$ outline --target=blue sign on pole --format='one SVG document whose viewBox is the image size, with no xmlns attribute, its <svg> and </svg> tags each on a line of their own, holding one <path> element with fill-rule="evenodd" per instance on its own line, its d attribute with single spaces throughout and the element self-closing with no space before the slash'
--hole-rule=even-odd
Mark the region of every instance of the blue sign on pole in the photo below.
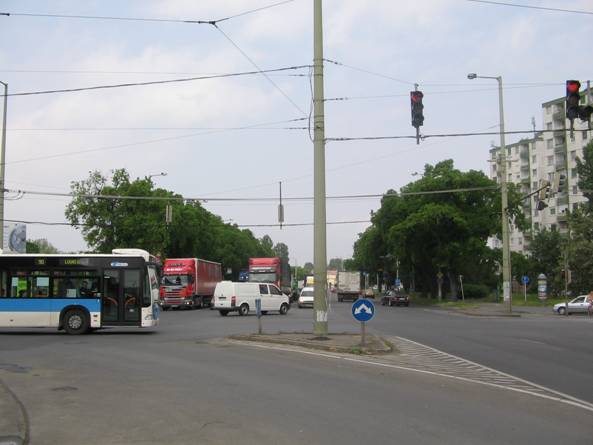
<svg viewBox="0 0 593 445">
<path fill-rule="evenodd" d="M 396 287 L 400 287 L 401 285 L 401 280 L 399 279 L 395 279 L 394 284 Z"/>
<path fill-rule="evenodd" d="M 352 308 L 352 315 L 357 321 L 364 322 L 370 321 L 373 317 L 375 312 L 375 308 L 373 303 L 367 299 L 359 299 L 353 303 Z"/>
<path fill-rule="evenodd" d="M 527 284 L 529 284 L 530 280 L 528 276 L 524 275 L 523 277 L 522 275 L 522 283 L 526 285 Z"/>
</svg>

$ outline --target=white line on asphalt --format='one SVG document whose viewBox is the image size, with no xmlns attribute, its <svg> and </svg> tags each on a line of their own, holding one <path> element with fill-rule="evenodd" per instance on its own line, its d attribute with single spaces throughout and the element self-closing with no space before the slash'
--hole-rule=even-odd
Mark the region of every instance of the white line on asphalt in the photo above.
<svg viewBox="0 0 593 445">
<path fill-rule="evenodd" d="M 587 402 L 571 396 L 513 376 L 478 364 L 473 362 L 465 360 L 472 364 L 480 366 L 489 370 L 506 376 L 543 390 L 559 395 L 560 397 L 551 396 L 530 390 L 526 390 L 514 387 L 493 383 L 431 371 L 417 369 L 409 367 L 347 357 L 324 353 L 307 351 L 277 346 L 271 346 L 234 340 L 230 342 L 265 349 L 286 352 L 295 352 L 308 355 L 341 360 L 362 364 L 414 372 L 448 378 L 466 382 L 474 383 L 496 388 L 503 389 L 534 396 L 584 409 L 593 412 L 593 405 Z M 428 348 L 439 351 L 435 349 L 410 340 L 397 337 L 398 338 Z"/>
</svg>

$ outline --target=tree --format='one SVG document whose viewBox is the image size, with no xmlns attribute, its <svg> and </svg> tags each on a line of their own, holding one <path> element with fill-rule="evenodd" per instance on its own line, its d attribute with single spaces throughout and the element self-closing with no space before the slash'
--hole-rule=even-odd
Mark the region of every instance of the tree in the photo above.
<svg viewBox="0 0 593 445">
<path fill-rule="evenodd" d="M 563 238 L 558 231 L 545 229 L 536 233 L 529 245 L 528 249 L 530 255 L 532 274 L 535 278 L 542 273 L 546 274 L 549 290 L 554 295 L 558 295 L 564 287 L 561 277 L 563 244 Z"/>
<path fill-rule="evenodd" d="M 289 250 L 287 245 L 283 243 L 277 243 L 273 248 L 274 254 L 279 257 L 288 262 L 289 260 Z"/>
<path fill-rule="evenodd" d="M 267 235 L 260 241 L 248 230 L 224 223 L 220 217 L 209 212 L 196 202 L 184 202 L 180 196 L 163 189 L 154 189 L 150 179 L 138 179 L 131 181 L 126 170 L 121 169 L 113 172 L 112 178 L 108 178 L 97 172 L 91 172 L 88 179 L 71 184 L 74 196 L 67 207 L 66 216 L 72 224 L 82 224 L 83 237 L 95 252 L 109 253 L 114 247 L 138 247 L 164 257 L 196 257 L 222 263 L 224 269 L 231 268 L 235 279 L 241 269 L 247 268 L 249 257 L 274 257 L 271 239 Z M 165 208 L 167 204 L 171 205 L 173 218 L 169 225 L 165 225 Z M 114 195 L 117 199 L 93 198 L 94 195 Z M 158 199 L 124 199 L 127 196 L 153 197 Z"/>
<path fill-rule="evenodd" d="M 468 283 L 486 278 L 493 280 L 493 258 L 486 244 L 488 237 L 501 233 L 500 220 L 500 192 L 496 190 L 495 183 L 480 171 L 462 172 L 454 168 L 453 160 L 446 160 L 433 165 L 426 165 L 422 178 L 403 187 L 400 194 L 392 190 L 388 191 L 381 201 L 381 208 L 371 215 L 372 226 L 365 231 L 354 244 L 354 261 L 359 269 L 374 274 L 382 271 L 387 274 L 390 281 L 394 278 L 398 259 L 401 280 L 424 292 L 436 293 L 436 274 L 440 271 L 445 274 L 446 282 L 453 295 L 457 294 L 458 275 L 463 275 Z M 526 222 L 519 206 L 520 196 L 514 188 L 509 189 L 509 213 L 518 227 L 523 228 Z M 466 190 L 461 192 L 436 192 L 456 189 Z"/>
<path fill-rule="evenodd" d="M 310 274 L 313 272 L 314 266 L 311 262 L 306 262 L 303 267 L 303 270 L 305 274 Z"/>
<path fill-rule="evenodd" d="M 55 254 L 60 252 L 59 250 L 45 239 L 41 239 L 33 240 L 26 240 L 26 249 L 27 253 Z"/>
<path fill-rule="evenodd" d="M 331 258 L 329 262 L 327 268 L 333 270 L 344 271 L 343 260 L 342 258 Z"/>
</svg>

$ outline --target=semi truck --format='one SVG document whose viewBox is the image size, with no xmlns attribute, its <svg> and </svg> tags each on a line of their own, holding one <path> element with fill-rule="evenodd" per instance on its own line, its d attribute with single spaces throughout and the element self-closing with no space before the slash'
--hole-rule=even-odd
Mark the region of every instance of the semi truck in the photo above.
<svg viewBox="0 0 593 445">
<path fill-rule="evenodd" d="M 211 306 L 214 291 L 217 283 L 222 281 L 222 271 L 221 264 L 197 258 L 182 258 L 180 259 L 169 259 L 165 260 L 163 268 L 160 290 L 160 300 L 162 309 L 167 310 L 170 308 L 197 308 Z"/>
<path fill-rule="evenodd" d="M 340 271 L 339 273 L 338 271 L 337 288 L 336 290 L 338 302 L 341 302 L 347 300 L 355 301 L 360 297 L 361 289 L 361 276 L 360 272 L 350 272 Z"/>
<path fill-rule="evenodd" d="M 277 257 L 273 257 L 269 258 L 249 258 L 249 282 L 270 283 L 275 284 L 284 293 L 290 296 L 292 292 L 291 285 L 291 272 L 288 260 Z"/>
</svg>

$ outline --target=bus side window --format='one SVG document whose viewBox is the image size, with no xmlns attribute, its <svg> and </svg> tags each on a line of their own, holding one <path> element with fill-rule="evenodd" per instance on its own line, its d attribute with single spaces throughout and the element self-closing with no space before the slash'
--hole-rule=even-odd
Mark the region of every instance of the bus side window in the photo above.
<svg viewBox="0 0 593 445">
<path fill-rule="evenodd" d="M 1 270 L 0 273 L 0 298 L 7 298 L 9 294 L 8 293 L 8 286 L 7 288 L 8 281 L 8 272 L 5 270 Z"/>
</svg>

